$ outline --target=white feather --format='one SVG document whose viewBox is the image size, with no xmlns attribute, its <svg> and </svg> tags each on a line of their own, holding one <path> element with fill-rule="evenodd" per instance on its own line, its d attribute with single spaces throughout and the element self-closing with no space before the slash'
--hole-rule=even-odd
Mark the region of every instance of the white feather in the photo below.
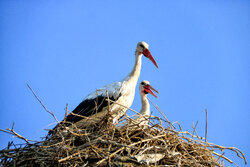
<svg viewBox="0 0 250 167">
<path fill-rule="evenodd" d="M 122 83 L 120 82 L 114 82 L 116 83 L 109 84 L 101 88 L 97 89 L 96 90 L 96 91 L 88 95 L 84 100 L 89 99 L 95 99 L 99 96 L 106 96 L 108 92 L 109 97 L 114 96 L 112 97 L 117 98 L 120 93 L 121 87 L 122 87 Z"/>
</svg>

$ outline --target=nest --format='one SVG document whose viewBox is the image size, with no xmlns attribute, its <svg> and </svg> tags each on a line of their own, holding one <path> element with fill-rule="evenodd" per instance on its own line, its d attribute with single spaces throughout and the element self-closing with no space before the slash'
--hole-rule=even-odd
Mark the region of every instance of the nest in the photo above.
<svg viewBox="0 0 250 167">
<path fill-rule="evenodd" d="M 93 126 L 82 129 L 72 126 L 71 128 L 67 127 L 63 124 L 58 128 L 52 136 L 47 136 L 42 142 L 31 142 L 18 134 L 11 128 L 8 132 L 26 141 L 27 143 L 18 147 L 12 143 L 9 143 L 8 148 L 0 151 L 1 166 L 39 166 L 43 167 L 48 166 L 167 166 L 207 166 L 211 167 L 216 166 L 224 166 L 222 159 L 232 163 L 232 161 L 220 154 L 215 152 L 216 149 L 220 150 L 229 149 L 236 152 L 238 156 L 244 159 L 244 155 L 236 148 L 228 148 L 216 145 L 211 143 L 207 143 L 203 138 L 196 136 L 186 131 L 176 131 L 173 125 L 166 120 L 161 119 L 158 117 L 152 117 L 148 119 L 148 125 L 140 126 L 140 122 L 135 122 L 127 116 L 122 120 L 127 122 L 121 126 L 112 124 L 108 116 Z"/>
<path fill-rule="evenodd" d="M 25 144 L 16 145 L 12 142 L 9 143 L 6 149 L 0 150 L 0 166 L 12 167 L 15 166 L 38 166 L 42 167 L 51 166 L 68 166 L 72 167 L 81 166 L 109 166 L 122 167 L 145 166 L 162 166 L 177 167 L 194 166 L 199 167 L 206 166 L 210 167 L 219 166 L 224 166 L 224 160 L 230 163 L 234 162 L 223 155 L 225 150 L 230 150 L 236 153 L 238 157 L 244 159 L 246 165 L 246 160 L 243 153 L 239 149 L 232 147 L 224 147 L 212 143 L 208 143 L 206 139 L 198 136 L 194 127 L 193 133 L 186 131 L 182 131 L 181 126 L 177 123 L 173 124 L 169 122 L 162 112 L 158 109 L 162 113 L 163 119 L 155 116 L 145 117 L 147 124 L 143 125 L 139 122 L 135 121 L 125 114 L 124 118 L 117 124 L 113 124 L 110 112 L 100 121 L 93 125 L 83 128 L 79 128 L 72 124 L 69 128 L 68 124 L 60 123 L 51 135 L 46 136 L 42 141 L 38 142 L 29 140 L 14 131 L 14 126 L 5 130 L 0 130 L 15 136 L 25 141 Z M 52 115 L 57 120 L 54 114 L 46 109 L 46 108 L 38 98 L 30 87 L 29 87 L 37 99 L 42 105 L 46 111 Z M 130 109 L 129 110 L 136 112 Z"/>
</svg>

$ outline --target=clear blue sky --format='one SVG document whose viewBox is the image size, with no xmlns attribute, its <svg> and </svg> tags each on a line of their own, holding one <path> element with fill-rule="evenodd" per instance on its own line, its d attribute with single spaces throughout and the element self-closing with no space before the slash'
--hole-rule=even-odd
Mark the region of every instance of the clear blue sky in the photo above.
<svg viewBox="0 0 250 167">
<path fill-rule="evenodd" d="M 242 150 L 248 158 L 250 154 L 250 133 L 249 129 L 250 113 L 250 0 L 237 0 L 169 1 L 163 0 L 155 1 L 135 0 L 125 1 L 90 1 L 76 0 L 72 1 L 60 0 L 51 1 L 37 0 L 29 0 L 25 1 L 17 0 L 1 0 L 0 5 L 0 99 L 1 103 L 0 120 L 0 128 L 3 129 L 11 126 L 15 121 L 15 130 L 29 139 L 38 140 L 46 134 L 45 128 L 53 128 L 49 124 L 56 121 L 45 111 L 34 97 L 26 85 L 28 82 L 49 110 L 53 111 L 59 120 L 63 119 L 65 104 L 69 103 L 69 109 L 73 110 L 87 94 L 106 84 L 118 81 L 129 73 L 134 63 L 134 53 L 137 42 L 144 40 L 150 45 L 149 49 L 159 65 L 159 70 L 147 59 L 143 58 L 142 70 L 139 81 L 146 79 L 160 92 L 158 99 L 151 98 L 164 112 L 170 121 L 178 121 L 184 130 L 191 130 L 193 122 L 199 121 L 197 130 L 200 135 L 204 137 L 205 123 L 205 108 L 208 108 L 208 141 L 214 143 L 225 146 L 233 146 Z M 9 134 L 0 133 L 0 148 L 4 148 L 9 140 L 14 140 Z M 135 99 L 131 108 L 139 111 L 141 105 L 137 86 Z M 226 155 L 242 167 L 244 163 L 233 153 L 227 151 Z M 151 109 L 156 116 L 160 114 L 151 105 Z M 17 143 L 22 141 L 14 139 Z"/>
</svg>

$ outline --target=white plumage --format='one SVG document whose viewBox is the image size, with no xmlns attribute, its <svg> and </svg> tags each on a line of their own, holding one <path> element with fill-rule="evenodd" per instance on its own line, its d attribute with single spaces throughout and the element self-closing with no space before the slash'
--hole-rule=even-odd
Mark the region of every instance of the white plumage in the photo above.
<svg viewBox="0 0 250 167">
<path fill-rule="evenodd" d="M 70 124 L 75 123 L 78 127 L 85 126 L 92 123 L 100 120 L 106 115 L 108 111 L 108 107 L 111 111 L 111 114 L 113 118 L 113 122 L 116 122 L 119 118 L 123 116 L 127 109 L 121 106 L 122 105 L 127 107 L 131 106 L 133 102 L 135 92 L 135 88 L 140 74 L 141 66 L 141 59 L 142 55 L 143 55 L 150 59 L 154 64 L 158 68 L 157 64 L 148 49 L 148 44 L 144 42 L 139 42 L 137 45 L 135 55 L 136 61 L 135 59 L 135 64 L 132 71 L 125 78 L 119 82 L 117 82 L 107 85 L 102 88 L 98 89 L 92 93 L 87 96 L 66 118 L 66 122 Z M 107 97 L 107 93 L 110 100 L 115 101 L 115 103 L 110 102 L 110 105 L 108 106 Z M 83 120 L 83 117 L 88 118 Z M 122 104 L 120 105 L 116 104 L 117 103 Z"/>
<path fill-rule="evenodd" d="M 149 93 L 153 95 L 153 96 L 157 98 L 157 97 L 152 91 L 152 90 L 158 93 L 158 91 L 153 88 L 150 84 L 149 81 L 143 80 L 140 84 L 139 89 L 141 97 L 141 108 L 140 113 L 139 113 L 133 117 L 132 118 L 135 124 L 139 124 L 139 126 L 145 125 L 148 124 L 148 120 L 150 116 L 150 105 L 148 101 L 147 94 Z"/>
</svg>

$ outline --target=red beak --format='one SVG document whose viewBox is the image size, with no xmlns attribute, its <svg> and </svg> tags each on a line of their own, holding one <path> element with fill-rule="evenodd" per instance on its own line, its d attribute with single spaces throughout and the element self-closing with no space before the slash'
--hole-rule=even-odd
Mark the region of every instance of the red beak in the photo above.
<svg viewBox="0 0 250 167">
<path fill-rule="evenodd" d="M 144 51 L 142 52 L 144 56 L 145 56 L 151 60 L 157 68 L 159 68 L 156 62 L 148 49 L 144 49 Z"/>
<path fill-rule="evenodd" d="M 158 98 L 152 91 L 152 90 L 156 92 L 156 93 L 160 93 L 150 85 L 146 85 L 145 87 L 144 85 L 144 91 L 146 91 L 146 92 L 151 94 L 155 97 Z"/>
</svg>

